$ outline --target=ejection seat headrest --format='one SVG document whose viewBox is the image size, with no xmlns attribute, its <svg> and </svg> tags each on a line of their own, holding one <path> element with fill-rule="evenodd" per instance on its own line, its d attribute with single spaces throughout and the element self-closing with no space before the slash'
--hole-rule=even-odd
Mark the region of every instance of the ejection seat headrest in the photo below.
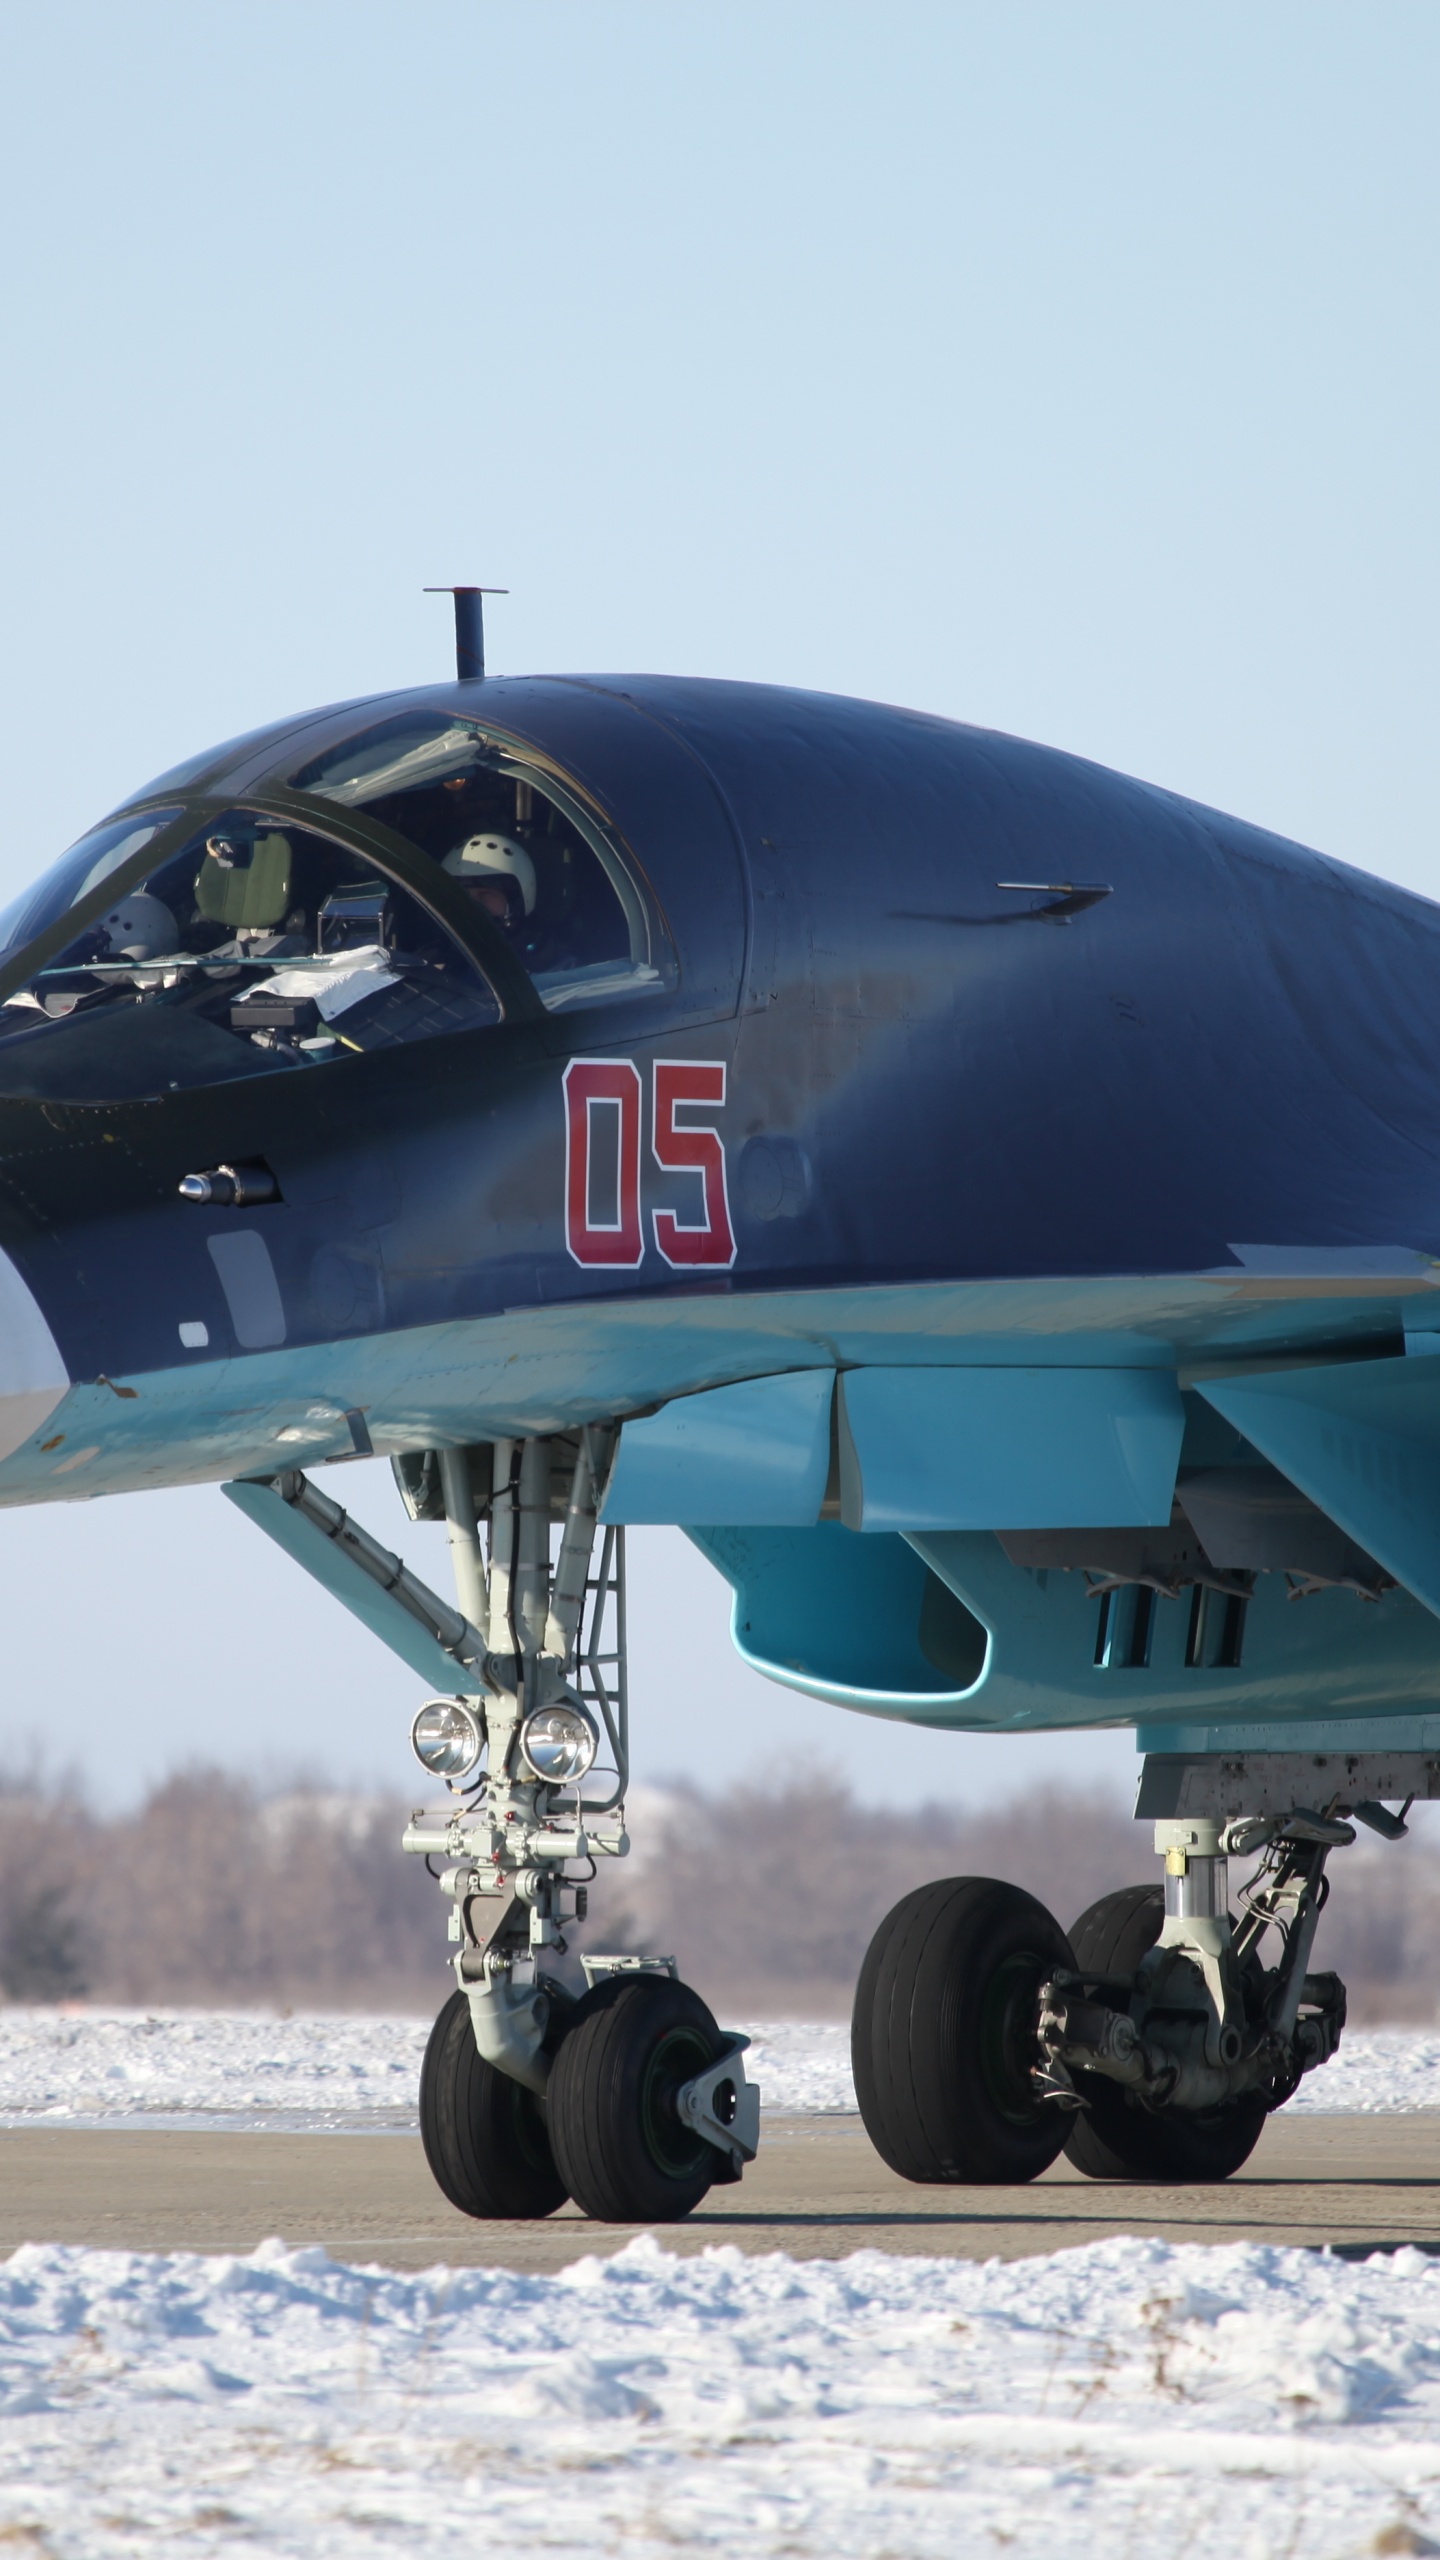
<svg viewBox="0 0 1440 2560">
<path fill-rule="evenodd" d="M 236 931 L 268 931 L 280 926 L 289 905 L 291 885 L 291 851 L 289 839 L 283 832 L 272 832 L 251 838 L 218 834 L 209 837 L 195 884 L 196 905 L 201 918 Z"/>
</svg>

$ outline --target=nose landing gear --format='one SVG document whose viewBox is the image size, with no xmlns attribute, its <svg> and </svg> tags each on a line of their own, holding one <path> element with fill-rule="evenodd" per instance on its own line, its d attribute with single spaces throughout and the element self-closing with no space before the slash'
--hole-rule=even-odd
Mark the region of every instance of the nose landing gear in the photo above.
<svg viewBox="0 0 1440 2560">
<path fill-rule="evenodd" d="M 582 1997 L 564 1931 L 586 1917 L 589 1885 L 600 1861 L 627 1853 L 623 1803 L 628 1779 L 623 1530 L 597 1531 L 598 1502 L 612 1435 L 590 1428 L 569 1439 L 506 1441 L 396 1464 L 411 1516 L 447 1519 L 462 1615 L 448 1650 L 473 1676 L 468 1694 L 424 1708 L 412 1728 L 417 1757 L 450 1789 L 449 1805 L 411 1818 L 404 1847 L 427 1858 L 449 1903 L 457 1987 L 435 2023 L 421 2074 L 421 2130 L 427 2159 L 441 2189 L 460 2210 L 483 2219 L 544 2217 L 570 2196 L 589 2215 L 609 2221 L 672 2221 L 694 2210 L 714 2181 L 736 2179 L 757 2151 L 759 2098 L 740 2061 L 746 2039 L 724 2034 L 697 1993 L 675 1980 L 668 1959 L 584 1957 Z M 416 1584 L 408 1603 L 439 1625 L 450 1614 Z M 591 1771 L 606 1748 L 614 1783 L 594 1793 Z"/>
</svg>

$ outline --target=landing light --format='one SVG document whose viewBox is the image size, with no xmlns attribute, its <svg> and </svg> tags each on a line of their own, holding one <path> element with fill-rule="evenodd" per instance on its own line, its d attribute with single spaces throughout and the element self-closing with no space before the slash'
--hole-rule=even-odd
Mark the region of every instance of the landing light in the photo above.
<svg viewBox="0 0 1440 2560">
<path fill-rule="evenodd" d="M 588 1716 L 573 1706 L 561 1704 L 535 1709 L 522 1723 L 519 1736 L 521 1754 L 534 1776 L 549 1784 L 567 1784 L 583 1778 L 593 1766 L 598 1750 L 598 1732 Z"/>
<path fill-rule="evenodd" d="M 483 1727 L 473 1710 L 455 1699 L 434 1699 L 421 1706 L 411 1726 L 411 1745 L 420 1764 L 430 1775 L 454 1780 L 465 1775 L 478 1763 L 484 1743 Z"/>
</svg>

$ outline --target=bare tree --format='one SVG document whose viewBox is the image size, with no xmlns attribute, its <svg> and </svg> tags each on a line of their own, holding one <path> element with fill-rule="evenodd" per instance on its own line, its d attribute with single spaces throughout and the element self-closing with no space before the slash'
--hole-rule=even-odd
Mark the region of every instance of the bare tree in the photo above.
<svg viewBox="0 0 1440 2560">
<path fill-rule="evenodd" d="M 864 1807 L 835 1779 L 795 1775 L 779 1785 L 742 1784 L 719 1797 L 679 1790 L 661 1815 L 662 1831 L 631 1884 L 622 1874 L 601 1898 L 593 1943 L 645 1945 L 676 1956 L 683 1974 L 712 2001 L 734 2010 L 819 2016 L 845 2013 L 869 1938 L 886 1911 L 913 1887 L 939 1876 L 972 1873 L 996 1876 L 1031 1890 L 1067 1924 L 1101 1892 L 1145 1877 L 1148 1844 L 1108 1797 L 1047 1790 L 995 1811 L 969 1813 L 933 1804 L 911 1812 Z"/>
<path fill-rule="evenodd" d="M 420 1864 L 399 1851 L 405 1802 L 304 1790 L 267 1794 L 231 1774 L 198 1767 L 171 1776 L 135 1812 L 101 1817 L 73 1789 L 31 1774 L 0 1776 L 0 1998 L 25 2002 L 79 1997 L 128 2004 L 438 2009 L 449 1987 L 442 1906 Z M 1159 1876 L 1147 1833 L 1105 1796 L 1049 1789 L 999 1807 L 892 1810 L 859 1803 L 837 1780 L 795 1771 L 709 1795 L 688 1788 L 647 1802 L 634 1864 L 601 1872 L 582 1945 L 674 1953 L 685 1976 L 726 2014 L 844 2016 L 869 1936 L 887 1909 L 912 1887 L 939 1876 L 980 1872 L 1028 1888 L 1068 1927 L 1101 1892 Z M 1338 1855 L 1316 1958 L 1346 1975 L 1356 2022 L 1423 2021 L 1436 2014 L 1430 1951 L 1440 1930 L 1440 1901 L 1423 1832 L 1398 1848 L 1367 1841 Z"/>
<path fill-rule="evenodd" d="M 968 1810 L 931 1805 L 911 1813 L 862 1807 L 837 1781 L 795 1776 L 782 1784 L 745 1784 L 719 1796 L 681 1790 L 652 1812 L 659 1829 L 635 1874 L 601 1882 L 590 1943 L 674 1952 L 683 1974 L 717 2006 L 737 2015 L 843 2016 L 874 1926 L 902 1895 L 920 1883 L 946 1875 L 982 1874 L 1013 1882 L 1033 1893 L 1068 1928 L 1101 1894 L 1139 1882 L 1161 1883 L 1148 1824 L 1136 1824 L 1109 1796 L 1051 1787 L 999 1806 Z M 1438 2011 L 1431 1950 L 1440 1934 L 1440 1895 L 1425 1842 L 1433 1834 L 1422 1816 L 1415 1837 L 1394 1847 L 1362 1837 L 1332 1861 L 1333 1893 L 1321 1924 L 1315 1963 L 1340 1970 L 1350 1989 L 1350 2018 L 1357 2024 L 1427 2021 Z"/>
<path fill-rule="evenodd" d="M 122 2003 L 438 2007 L 447 1987 L 443 1930 L 433 1885 L 398 1848 L 407 1808 L 399 1801 L 304 1792 L 266 1799 L 244 1781 L 215 1769 L 194 1769 L 169 1778 L 133 1814 L 92 1825 L 84 1891 L 71 1891 L 62 1913 L 79 1935 L 84 1983 L 92 1997 Z M 19 1899 L 50 1881 L 43 1857 Z M 34 1860 L 40 1825 L 26 1844 Z M 23 1854 L 15 1872 L 29 1871 Z"/>
<path fill-rule="evenodd" d="M 89 1986 L 89 1960 L 83 1916 L 83 1881 L 93 1870 L 93 1826 L 77 1795 L 33 1775 L 0 1777 L 0 1989 L 8 2000 L 46 2001 L 82 1995 Z"/>
</svg>

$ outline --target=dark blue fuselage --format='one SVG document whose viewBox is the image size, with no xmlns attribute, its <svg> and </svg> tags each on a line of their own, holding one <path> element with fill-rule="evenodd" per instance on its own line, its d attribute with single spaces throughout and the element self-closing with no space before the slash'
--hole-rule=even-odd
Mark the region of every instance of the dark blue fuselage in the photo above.
<svg viewBox="0 0 1440 2560">
<path fill-rule="evenodd" d="M 1440 1252 L 1440 1085 L 1431 1026 L 1440 984 L 1440 912 L 1423 900 L 1160 791 L 1031 744 L 873 705 L 739 685 L 627 679 L 487 682 L 484 717 L 549 754 L 610 810 L 674 936 L 677 982 L 643 998 L 503 1024 L 339 1067 L 351 1089 L 300 1095 L 289 1077 L 113 1097 L 103 1059 L 69 1075 L 57 1032 L 46 1122 L 17 1095 L 6 1132 L 7 1245 L 36 1284 L 74 1375 L 167 1367 L 175 1330 L 153 1274 L 204 1251 L 200 1218 L 160 1188 L 89 1176 L 99 1150 L 138 1149 L 178 1174 L 206 1149 L 277 1158 L 285 1205 L 269 1222 L 295 1342 L 348 1332 L 343 1278 L 317 1285 L 304 1257 L 331 1249 L 355 1259 L 354 1328 L 397 1330 L 524 1307 L 696 1288 L 649 1252 L 634 1276 L 580 1272 L 564 1250 L 558 1079 L 568 1054 L 713 1055 L 730 1067 L 723 1118 L 739 1248 L 733 1271 L 702 1283 L 741 1295 L 930 1283 L 1155 1278 L 1235 1270 L 1234 1245 Z M 1061 901 L 996 885 L 1102 882 L 1112 893 L 1069 919 L 1046 913 Z M 50 1153 L 57 1110 L 65 1118 L 63 1164 L 27 1216 L 34 1155 Z M 646 1165 L 646 1199 L 686 1201 L 688 1180 Z M 417 697 L 472 708 L 478 686 Z"/>
<path fill-rule="evenodd" d="M 64 1367 L 18 1372 L 0 1500 L 21 1502 L 234 1473 L 632 1414 L 679 1394 L 800 1369 L 994 1364 L 1167 1370 L 1185 1387 L 1210 1363 L 1396 1354 L 1440 1323 L 1440 1080 L 1432 1028 L 1440 993 L 1440 909 L 1314 853 L 1068 755 L 897 709 L 764 687 L 656 678 L 489 680 L 316 712 L 166 778 L 132 806 L 249 812 L 255 828 L 329 823 L 293 780 L 311 750 L 390 714 L 475 720 L 601 818 L 622 852 L 662 961 L 646 983 L 555 1006 L 496 959 L 497 1019 L 286 1073 L 142 1004 L 33 1026 L 0 1045 L 0 1240 Z M 253 1213 L 182 1203 L 176 1185 L 202 1166 L 264 1164 L 279 1196 Z M 662 1074 L 682 1069 L 679 1105 L 662 1130 Z M 633 1137 L 638 1194 L 625 1212 L 623 1161 Z M 607 1079 L 633 1075 L 634 1119 Z M 609 1250 L 629 1214 L 637 1250 Z"/>
</svg>

